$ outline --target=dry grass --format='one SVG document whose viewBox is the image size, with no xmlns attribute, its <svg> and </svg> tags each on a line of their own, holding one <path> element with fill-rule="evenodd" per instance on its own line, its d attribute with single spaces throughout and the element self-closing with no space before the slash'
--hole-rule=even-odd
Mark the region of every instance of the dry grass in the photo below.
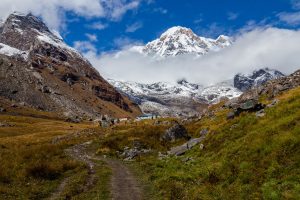
<svg viewBox="0 0 300 200">
<path fill-rule="evenodd" d="M 67 173 L 70 173 L 80 166 L 80 163 L 73 161 L 64 153 L 64 149 L 73 144 L 79 142 L 82 138 L 75 139 L 56 144 L 52 144 L 52 139 L 57 136 L 66 135 L 96 127 L 95 125 L 86 123 L 78 124 L 67 123 L 58 119 L 57 117 L 40 118 L 36 117 L 5 115 L 0 115 L 0 122 L 11 125 L 6 127 L 0 127 L 0 158 L 1 162 L 0 169 L 0 199 L 39 199 L 47 197 L 51 192 L 55 190 L 58 185 Z M 47 113 L 43 113 L 43 116 L 47 116 Z"/>
</svg>

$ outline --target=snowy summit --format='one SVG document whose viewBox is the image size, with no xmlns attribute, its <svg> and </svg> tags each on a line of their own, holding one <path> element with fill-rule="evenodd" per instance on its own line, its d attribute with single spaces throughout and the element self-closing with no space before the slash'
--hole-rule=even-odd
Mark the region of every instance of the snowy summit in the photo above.
<svg viewBox="0 0 300 200">
<path fill-rule="evenodd" d="M 138 49 L 140 53 L 151 56 L 159 58 L 163 58 L 171 56 L 175 56 L 187 54 L 191 54 L 201 56 L 213 51 L 218 51 L 222 49 L 231 45 L 233 41 L 227 36 L 221 35 L 216 39 L 207 38 L 196 35 L 191 29 L 184 27 L 178 26 L 170 28 L 160 36 L 161 37 L 145 45 L 147 46 L 135 47 L 132 48 L 136 50 Z"/>
</svg>

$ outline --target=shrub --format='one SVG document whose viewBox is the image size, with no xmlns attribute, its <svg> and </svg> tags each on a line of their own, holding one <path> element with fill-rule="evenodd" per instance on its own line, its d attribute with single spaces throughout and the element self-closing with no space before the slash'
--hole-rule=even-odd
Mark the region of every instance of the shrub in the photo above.
<svg viewBox="0 0 300 200">
<path fill-rule="evenodd" d="M 53 180 L 58 178 L 61 174 L 62 170 L 60 166 L 56 166 L 49 164 L 51 163 L 43 162 L 37 162 L 27 167 L 26 171 L 26 175 L 29 176 L 40 179 Z"/>
</svg>

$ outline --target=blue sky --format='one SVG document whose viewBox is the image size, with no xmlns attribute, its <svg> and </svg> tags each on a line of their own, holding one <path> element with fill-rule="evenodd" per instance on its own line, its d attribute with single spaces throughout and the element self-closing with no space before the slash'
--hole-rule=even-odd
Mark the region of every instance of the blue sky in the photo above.
<svg viewBox="0 0 300 200">
<path fill-rule="evenodd" d="M 267 67 L 279 70 L 287 74 L 299 69 L 300 65 L 299 57 L 300 47 L 300 0 L 46 0 L 1 0 L 0 9 L 0 17 L 3 21 L 13 11 L 33 14 L 42 18 L 49 27 L 60 32 L 67 44 L 76 48 L 90 61 L 103 77 L 108 78 L 141 82 L 174 81 L 184 78 L 195 83 L 210 84 L 230 79 L 237 73 L 248 73 L 256 69 Z M 149 57 L 132 52 L 126 47 L 137 44 L 144 44 L 157 38 L 162 33 L 169 28 L 178 25 L 190 28 L 198 35 L 214 38 L 221 34 L 228 35 L 234 37 L 233 45 L 218 52 L 194 59 L 188 57 L 172 58 L 155 62 Z"/>
<path fill-rule="evenodd" d="M 270 25 L 283 28 L 295 29 L 299 28 L 298 23 L 287 23 L 280 20 L 280 13 L 298 13 L 296 3 L 299 1 L 279 0 L 185 0 L 150 0 L 146 1 L 141 1 L 138 7 L 127 12 L 118 19 L 105 18 L 101 17 L 81 17 L 71 12 L 67 12 L 65 28 L 61 31 L 67 43 L 73 46 L 75 41 L 88 41 L 96 47 L 98 53 L 115 50 L 119 49 L 125 45 L 136 43 L 146 43 L 158 37 L 162 32 L 171 27 L 178 25 L 188 27 L 198 34 L 204 36 L 214 38 L 221 34 L 232 35 L 236 34 L 242 29 L 250 28 L 253 26 L 261 26 Z"/>
</svg>

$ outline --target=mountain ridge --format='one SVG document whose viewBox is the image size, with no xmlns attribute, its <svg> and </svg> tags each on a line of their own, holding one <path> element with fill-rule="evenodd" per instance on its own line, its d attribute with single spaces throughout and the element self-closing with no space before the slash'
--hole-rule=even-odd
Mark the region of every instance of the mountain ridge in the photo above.
<svg viewBox="0 0 300 200">
<path fill-rule="evenodd" d="M 163 116 L 187 116 L 199 114 L 210 104 L 215 104 L 225 99 L 230 99 L 237 98 L 249 89 L 262 85 L 268 81 L 280 78 L 284 76 L 282 73 L 277 70 L 266 68 L 255 70 L 252 73 L 244 75 L 240 73 L 236 75 L 232 79 L 208 86 L 204 86 L 200 84 L 191 83 L 184 79 L 180 80 L 175 83 L 162 82 L 150 83 L 151 84 L 124 81 L 120 81 L 109 79 L 108 80 L 116 89 L 138 104 L 144 113 L 157 113 Z M 196 110 L 194 105 L 198 105 L 200 109 Z M 183 105 L 178 107 L 179 102 Z M 251 82 L 245 80 L 251 79 Z M 241 90 L 239 86 L 243 86 Z M 242 78 L 236 78 L 238 77 L 244 77 Z M 243 88 L 247 88 L 244 91 Z M 189 106 L 190 103 L 193 106 Z"/>
<path fill-rule="evenodd" d="M 38 18 L 30 14 L 26 15 L 17 13 L 13 13 L 7 19 L 2 26 L 0 34 L 0 54 L 1 62 L 0 75 L 1 95 L 5 97 L 43 110 L 59 112 L 66 116 L 96 117 L 105 114 L 116 117 L 132 117 L 138 115 L 140 112 L 138 107 L 112 87 L 79 52 L 70 47 L 48 29 L 48 27 Z"/>
</svg>

